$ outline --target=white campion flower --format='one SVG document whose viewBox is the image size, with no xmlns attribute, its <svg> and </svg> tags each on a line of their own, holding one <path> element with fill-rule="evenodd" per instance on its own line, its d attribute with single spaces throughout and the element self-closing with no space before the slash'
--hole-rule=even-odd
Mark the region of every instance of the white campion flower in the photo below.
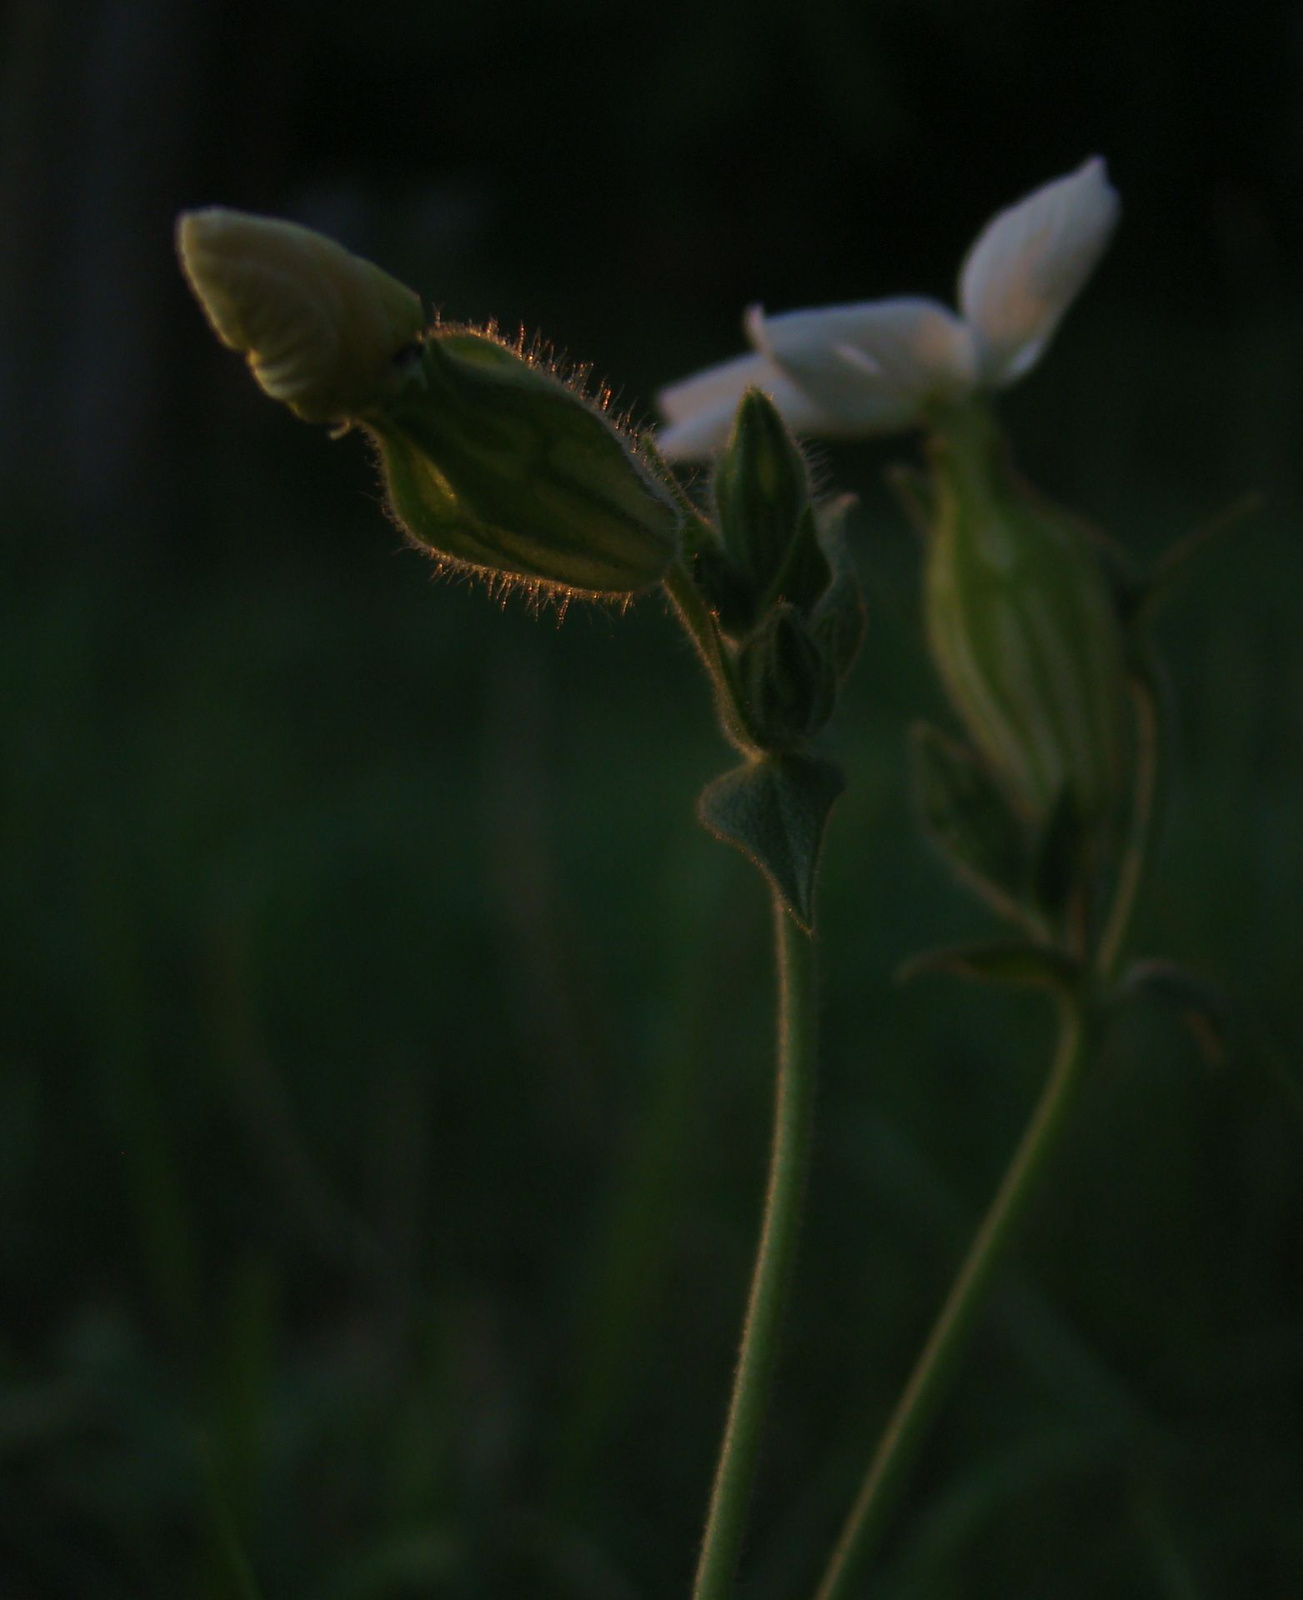
<svg viewBox="0 0 1303 1600">
<path fill-rule="evenodd" d="M 1116 226 L 1121 204 L 1097 156 L 1073 172 L 1038 189 L 991 219 L 969 250 L 959 276 L 959 315 L 927 297 L 903 297 L 766 316 L 760 305 L 746 312 L 745 328 L 754 353 L 708 369 L 661 391 L 657 402 L 669 425 L 656 438 L 661 454 L 674 460 L 708 457 L 727 437 L 736 407 L 746 389 L 755 386 L 768 393 L 795 433 L 842 437 L 894 431 L 917 424 L 929 403 L 958 401 L 981 390 L 999 390 L 1025 375 L 1037 363 L 1066 311 L 1098 263 Z"/>
</svg>

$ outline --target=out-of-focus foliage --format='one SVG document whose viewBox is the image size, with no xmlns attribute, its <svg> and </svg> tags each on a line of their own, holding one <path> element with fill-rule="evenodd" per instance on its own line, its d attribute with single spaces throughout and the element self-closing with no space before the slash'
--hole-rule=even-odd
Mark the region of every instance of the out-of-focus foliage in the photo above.
<svg viewBox="0 0 1303 1600">
<path fill-rule="evenodd" d="M 1181 703 L 1169 814 L 1135 942 L 1223 980 L 1243 1020 L 1227 1065 L 1212 1071 L 1171 1020 L 1135 1010 L 1112 1037 L 1063 1163 L 927 1458 L 884 1568 L 884 1597 L 1295 1595 L 1303 1582 L 1303 1124 L 1298 1109 L 1303 659 L 1300 43 L 1284 5 L 1077 10 L 1036 3 L 663 7 L 647 32 L 609 5 L 352 8 L 13 3 L 5 15 L 0 163 L 0 820 L 0 1591 L 19 1600 L 237 1597 L 273 1597 L 646 1600 L 686 1588 L 731 1364 L 768 1137 L 770 944 L 761 885 L 692 821 L 692 799 L 722 758 L 697 668 L 657 602 L 539 619 L 428 575 L 380 514 L 365 453 L 284 418 L 206 334 L 169 254 L 173 212 L 213 201 L 282 213 L 334 232 L 460 317 L 522 320 L 621 382 L 620 405 L 736 348 L 738 311 L 868 297 L 907 282 L 948 297 L 947 265 L 994 203 L 1102 150 L 1127 208 L 1114 253 L 1047 363 L 1006 408 L 1029 475 L 1146 556 L 1249 488 L 1268 505 L 1208 553 L 1159 627 Z M 906 729 L 919 716 L 950 726 L 918 641 L 918 547 L 877 480 L 900 447 L 821 454 L 820 481 L 866 495 L 852 538 L 869 594 L 870 632 L 827 740 L 849 775 L 824 858 L 825 1079 L 803 1263 L 747 1564 L 754 1600 L 805 1593 L 908 1361 L 1033 1096 L 1049 1035 L 1039 1004 L 889 974 L 918 948 L 991 930 L 928 852 L 909 810 Z"/>
</svg>

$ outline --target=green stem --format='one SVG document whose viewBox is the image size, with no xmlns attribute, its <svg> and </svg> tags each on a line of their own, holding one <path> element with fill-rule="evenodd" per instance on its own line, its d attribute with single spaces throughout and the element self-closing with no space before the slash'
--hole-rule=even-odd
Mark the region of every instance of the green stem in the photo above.
<svg viewBox="0 0 1303 1600">
<path fill-rule="evenodd" d="M 733 745 L 745 754 L 756 749 L 756 741 L 748 723 L 734 671 L 722 645 L 714 619 L 690 574 L 680 562 L 675 562 L 661 580 L 681 623 L 692 642 L 710 679 L 721 729 Z"/>
<path fill-rule="evenodd" d="M 812 1120 L 816 1058 L 816 955 L 812 939 L 803 932 L 774 895 L 779 993 L 775 1122 L 765 1208 L 730 1405 L 693 1592 L 695 1600 L 726 1600 L 732 1593 L 744 1535 L 749 1498 L 756 1469 L 760 1433 L 777 1358 L 782 1320 L 793 1276 Z"/>
<path fill-rule="evenodd" d="M 819 1588 L 815 1600 L 861 1600 L 863 1589 L 857 1586 L 885 1528 L 978 1319 L 999 1268 L 1009 1253 L 1015 1234 L 1061 1133 L 1082 1074 L 1087 1044 L 1087 1021 L 1080 999 L 1064 1000 L 1058 1044 L 1046 1085 L 999 1188 L 886 1429 Z"/>
<path fill-rule="evenodd" d="M 1136 677 L 1131 686 L 1136 718 L 1136 772 L 1129 833 L 1119 872 L 1113 902 L 1097 949 L 1096 968 L 1105 981 L 1112 976 L 1120 959 L 1133 914 L 1137 894 L 1152 841 L 1155 819 L 1159 757 L 1159 722 L 1157 701 L 1149 685 Z"/>
</svg>

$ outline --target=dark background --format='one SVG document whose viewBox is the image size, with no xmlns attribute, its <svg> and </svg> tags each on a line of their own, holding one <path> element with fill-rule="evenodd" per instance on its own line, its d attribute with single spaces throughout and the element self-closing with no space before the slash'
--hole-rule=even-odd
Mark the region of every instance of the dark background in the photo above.
<svg viewBox="0 0 1303 1600">
<path fill-rule="evenodd" d="M 170 229 L 179 208 L 218 202 L 297 218 L 375 258 L 453 317 L 521 324 L 602 373 L 644 418 L 657 386 L 741 348 L 740 313 L 915 291 L 950 298 L 962 250 L 991 211 L 1102 152 L 1126 208 L 1115 246 L 1048 357 L 1005 407 L 1030 476 L 1146 557 L 1252 489 L 1265 503 L 1207 554 L 1159 630 L 1182 701 L 1165 829 L 1135 941 L 1225 983 L 1238 1019 L 1228 1060 L 1211 1068 L 1173 1018 L 1133 1013 L 1113 1032 L 1019 1263 L 990 1312 L 883 1558 L 883 1600 L 1292 1597 L 1303 1591 L 1303 1107 L 1298 1088 L 1303 666 L 1299 420 L 1303 413 L 1303 28 L 1292 4 L 703 2 L 638 12 L 594 0 L 452 6 L 13 0 L 0 13 L 0 731 L 4 740 L 0 923 L 0 1595 L 44 1597 L 641 1600 L 686 1592 L 723 1408 L 762 1183 L 769 1110 L 770 948 L 763 892 L 746 866 L 696 829 L 693 796 L 726 761 L 693 660 L 658 603 L 539 616 L 430 575 L 383 518 L 365 450 L 294 422 L 214 342 L 176 272 Z M 828 738 L 852 780 L 829 837 L 824 885 L 825 1073 L 801 1279 L 771 1421 L 743 1592 L 753 1600 L 806 1596 L 874 1436 L 1034 1095 L 1051 1037 L 1042 1004 L 890 975 L 916 949 L 989 931 L 917 837 L 906 788 L 905 728 L 941 709 L 916 630 L 917 543 L 880 482 L 910 440 L 818 451 L 825 481 L 864 494 L 857 539 L 871 610 L 869 640 Z"/>
</svg>

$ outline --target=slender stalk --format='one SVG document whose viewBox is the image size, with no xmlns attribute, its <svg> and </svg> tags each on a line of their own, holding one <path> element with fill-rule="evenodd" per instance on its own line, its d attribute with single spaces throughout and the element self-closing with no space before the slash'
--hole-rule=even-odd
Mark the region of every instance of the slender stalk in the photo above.
<svg viewBox="0 0 1303 1600">
<path fill-rule="evenodd" d="M 1153 836 L 1160 750 L 1158 708 L 1152 689 L 1139 679 L 1133 679 L 1131 688 L 1136 718 L 1136 768 L 1129 834 L 1119 870 L 1113 902 L 1097 949 L 1096 964 L 1099 974 L 1106 980 L 1113 975 L 1122 952 Z"/>
<path fill-rule="evenodd" d="M 708 608 L 693 582 L 690 574 L 680 562 L 676 560 L 662 578 L 663 585 L 674 604 L 677 615 L 693 642 L 709 674 L 714 678 L 718 670 L 718 653 Z"/>
<path fill-rule="evenodd" d="M 747 721 L 733 668 L 722 646 L 714 619 L 688 571 L 676 561 L 661 580 L 680 622 L 693 643 L 712 684 L 716 709 L 722 731 L 732 744 L 744 752 L 754 750 L 756 742 Z"/>
<path fill-rule="evenodd" d="M 764 1214 L 730 1404 L 694 1586 L 694 1600 L 726 1600 L 732 1593 L 741 1551 L 764 1414 L 778 1354 L 782 1320 L 793 1276 L 810 1138 L 816 1063 L 816 959 L 814 945 L 774 896 L 779 993 L 775 1122 Z"/>
<path fill-rule="evenodd" d="M 1063 1001 L 1057 1050 L 1044 1089 L 999 1188 L 889 1422 L 819 1588 L 815 1600 L 862 1600 L 861 1580 L 964 1351 L 997 1272 L 1009 1252 L 1014 1236 L 1062 1131 L 1083 1071 L 1088 1031 L 1084 1008 L 1077 998 Z"/>
</svg>

